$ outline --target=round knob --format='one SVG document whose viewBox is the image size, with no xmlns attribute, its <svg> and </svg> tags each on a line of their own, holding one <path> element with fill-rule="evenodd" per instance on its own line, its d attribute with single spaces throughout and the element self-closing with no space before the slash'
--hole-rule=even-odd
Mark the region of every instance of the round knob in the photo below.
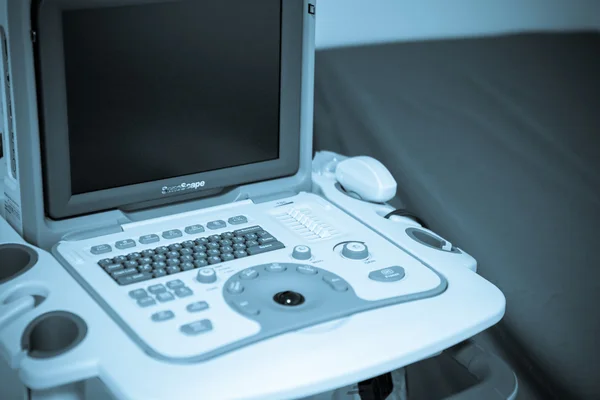
<svg viewBox="0 0 600 400">
<path fill-rule="evenodd" d="M 214 283 L 217 279 L 216 273 L 214 269 L 212 268 L 202 268 L 198 270 L 197 279 L 200 283 L 206 283 L 204 284 Z"/>
<path fill-rule="evenodd" d="M 297 245 L 299 246 L 295 246 L 293 250 L 292 257 L 299 260 L 307 260 L 311 258 L 312 256 L 310 247 L 302 245 Z"/>
<path fill-rule="evenodd" d="M 367 247 L 365 244 L 358 242 L 352 242 L 344 244 L 341 255 L 349 259 L 356 260 L 361 260 L 366 258 L 370 255 Z"/>
</svg>

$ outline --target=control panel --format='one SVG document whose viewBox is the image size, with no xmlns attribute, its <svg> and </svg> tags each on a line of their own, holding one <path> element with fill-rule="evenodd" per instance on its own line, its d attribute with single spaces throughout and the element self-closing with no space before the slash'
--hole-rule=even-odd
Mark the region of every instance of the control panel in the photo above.
<svg viewBox="0 0 600 400">
<path fill-rule="evenodd" d="M 123 232 L 86 240 L 61 242 L 54 248 L 55 255 L 117 323 L 148 353 L 159 359 L 175 362 L 203 361 L 270 337 L 378 308 L 440 295 L 447 286 L 445 279 L 420 261 L 316 194 L 302 193 L 288 199 L 256 204 L 250 201 L 163 218 L 128 227 Z"/>
</svg>

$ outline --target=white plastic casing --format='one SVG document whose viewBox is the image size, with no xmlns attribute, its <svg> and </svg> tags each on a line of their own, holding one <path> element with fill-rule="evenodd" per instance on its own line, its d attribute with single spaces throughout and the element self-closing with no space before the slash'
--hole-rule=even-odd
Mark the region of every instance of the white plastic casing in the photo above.
<svg viewBox="0 0 600 400">
<path fill-rule="evenodd" d="M 364 200 L 369 202 L 382 203 L 388 201 L 396 195 L 397 184 L 392 175 L 382 163 L 371 157 L 363 156 L 349 158 L 340 162 L 337 166 L 335 174 L 337 180 L 347 192 L 354 193 Z"/>
</svg>

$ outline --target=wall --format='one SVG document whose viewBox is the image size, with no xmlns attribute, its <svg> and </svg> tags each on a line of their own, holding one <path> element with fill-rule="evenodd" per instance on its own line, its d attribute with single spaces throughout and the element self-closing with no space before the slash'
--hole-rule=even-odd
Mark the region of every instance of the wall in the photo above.
<svg viewBox="0 0 600 400">
<path fill-rule="evenodd" d="M 600 30 L 600 0 L 318 0 L 317 21 L 317 48 L 323 48 L 401 40 L 429 39 L 443 37 L 456 37 L 502 33 L 527 30 L 574 30 L 591 29 Z"/>
</svg>

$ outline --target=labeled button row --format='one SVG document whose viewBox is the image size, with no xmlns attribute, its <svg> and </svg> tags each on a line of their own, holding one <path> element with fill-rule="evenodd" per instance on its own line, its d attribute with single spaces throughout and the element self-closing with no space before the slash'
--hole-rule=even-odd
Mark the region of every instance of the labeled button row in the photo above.
<svg viewBox="0 0 600 400">
<path fill-rule="evenodd" d="M 227 222 L 223 220 L 219 220 L 211 221 L 206 224 L 206 227 L 211 230 L 221 229 L 226 227 L 228 222 L 231 225 L 237 225 L 247 223 L 248 221 L 247 217 L 239 214 L 238 216 L 230 217 Z M 109 253 L 113 251 L 113 247 L 109 244 L 102 244 L 91 247 L 90 251 L 92 255 L 99 255 Z M 134 239 L 124 239 L 114 243 L 114 247 L 118 250 L 122 250 L 136 247 L 137 243 Z M 138 237 L 139 243 L 144 245 L 158 242 L 162 239 L 156 234 L 149 234 Z M 161 235 L 163 239 L 170 240 L 183 237 L 183 232 L 178 229 L 166 230 Z M 193 235 L 205 232 L 204 225 L 196 224 L 184 228 L 184 232 L 189 235 Z"/>
</svg>

